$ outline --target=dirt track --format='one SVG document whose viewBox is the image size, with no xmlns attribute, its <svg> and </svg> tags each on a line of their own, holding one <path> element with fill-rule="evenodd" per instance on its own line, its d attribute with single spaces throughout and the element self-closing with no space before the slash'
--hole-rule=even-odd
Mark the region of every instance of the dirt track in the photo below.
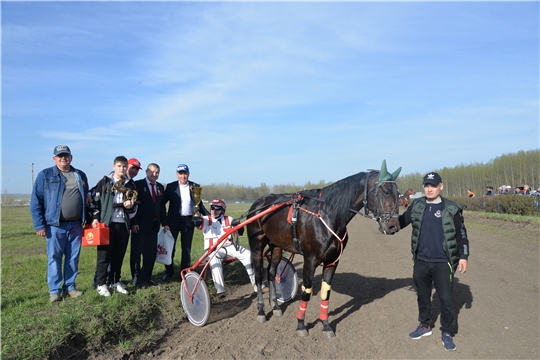
<svg viewBox="0 0 540 360">
<path fill-rule="evenodd" d="M 482 219 L 473 219 L 471 214 L 466 220 L 470 241 L 471 254 L 468 273 L 456 276 L 455 292 L 459 331 L 455 338 L 457 351 L 453 353 L 444 351 L 440 339 L 440 331 L 436 330 L 432 336 L 412 341 L 407 334 L 415 328 L 417 321 L 416 298 L 411 278 L 410 227 L 393 236 L 385 236 L 379 233 L 375 222 L 359 217 L 354 218 L 349 226 L 350 239 L 335 276 L 330 301 L 330 322 L 336 333 L 335 339 L 327 340 L 317 319 L 320 301 L 318 291 L 320 287 L 321 271 L 317 270 L 315 293 L 306 311 L 306 322 L 310 335 L 306 338 L 297 337 L 295 330 L 298 300 L 282 305 L 283 317 L 272 317 L 264 324 L 256 323 L 256 301 L 248 283 L 228 286 L 230 294 L 225 302 L 212 304 L 210 322 L 203 327 L 195 327 L 186 320 L 166 336 L 153 351 L 142 355 L 130 355 L 130 359 L 256 359 L 261 358 L 284 359 L 435 358 L 469 359 L 474 358 L 539 359 L 539 227 Z M 302 259 L 299 255 L 294 261 L 301 284 Z M 439 311 L 435 305 L 436 329 L 440 326 L 438 319 Z"/>
</svg>

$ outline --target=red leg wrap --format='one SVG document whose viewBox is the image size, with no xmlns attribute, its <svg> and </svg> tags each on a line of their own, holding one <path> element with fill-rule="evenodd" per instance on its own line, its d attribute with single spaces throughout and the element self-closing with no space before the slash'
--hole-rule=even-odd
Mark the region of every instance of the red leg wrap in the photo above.
<svg viewBox="0 0 540 360">
<path fill-rule="evenodd" d="M 329 300 L 323 300 L 321 301 L 320 310 L 320 314 L 319 316 L 320 320 L 328 320 L 328 316 Z"/>
<path fill-rule="evenodd" d="M 304 320 L 305 318 L 305 314 L 307 307 L 308 302 L 306 301 L 301 300 L 297 314 L 297 319 L 300 320 Z"/>
</svg>

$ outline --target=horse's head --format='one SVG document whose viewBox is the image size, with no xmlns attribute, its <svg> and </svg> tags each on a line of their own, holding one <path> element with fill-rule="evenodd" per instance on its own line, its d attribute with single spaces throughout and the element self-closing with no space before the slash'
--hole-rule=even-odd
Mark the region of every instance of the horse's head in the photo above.
<svg viewBox="0 0 540 360">
<path fill-rule="evenodd" d="M 397 185 L 395 181 L 401 171 L 401 167 L 392 173 L 387 172 L 386 161 L 384 160 L 382 164 L 378 179 L 369 185 L 371 188 L 369 199 L 371 203 L 370 209 L 373 213 L 379 225 L 379 229 L 383 234 L 392 235 L 399 231 L 399 220 L 398 222 L 399 212 L 398 199 L 399 195 Z"/>
</svg>

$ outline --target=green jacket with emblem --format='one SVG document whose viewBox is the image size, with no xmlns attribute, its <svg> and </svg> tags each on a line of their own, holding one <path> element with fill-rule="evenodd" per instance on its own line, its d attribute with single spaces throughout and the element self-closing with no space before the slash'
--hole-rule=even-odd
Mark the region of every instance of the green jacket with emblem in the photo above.
<svg viewBox="0 0 540 360">
<path fill-rule="evenodd" d="M 469 253 L 469 242 L 462 214 L 462 210 L 461 206 L 453 201 L 440 197 L 443 203 L 442 218 L 442 222 L 444 238 L 444 250 L 451 265 L 454 273 L 455 272 L 460 259 L 468 259 Z M 426 197 L 422 197 L 414 200 L 412 204 L 408 208 L 399 218 L 400 228 L 403 228 L 412 223 L 411 252 L 415 261 L 417 252 L 421 226 L 426 206 Z"/>
</svg>

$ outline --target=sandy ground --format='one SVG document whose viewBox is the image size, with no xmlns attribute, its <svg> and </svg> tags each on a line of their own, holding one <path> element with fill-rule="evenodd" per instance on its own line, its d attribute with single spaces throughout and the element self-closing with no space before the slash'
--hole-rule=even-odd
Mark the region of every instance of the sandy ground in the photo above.
<svg viewBox="0 0 540 360">
<path fill-rule="evenodd" d="M 459 332 L 455 337 L 457 352 L 446 352 L 441 344 L 438 301 L 434 301 L 435 332 L 431 336 L 412 341 L 407 335 L 417 326 L 416 297 L 411 277 L 412 269 L 410 250 L 411 227 L 404 229 L 394 236 L 385 236 L 378 232 L 375 222 L 361 217 L 354 218 L 349 225 L 350 239 L 334 278 L 330 303 L 329 320 L 337 335 L 329 341 L 322 333 L 322 324 L 318 321 L 321 268 L 315 273 L 316 292 L 309 304 L 306 314 L 306 322 L 310 335 L 304 339 L 296 334 L 298 299 L 282 305 L 283 317 L 271 317 L 264 325 L 256 322 L 256 300 L 246 277 L 245 283 L 228 286 L 229 294 L 225 301 L 213 303 L 209 322 L 204 327 L 196 327 L 186 320 L 177 324 L 166 334 L 155 348 L 145 354 L 125 354 L 117 358 L 130 359 L 308 359 L 431 358 L 482 359 L 539 359 L 539 228 L 529 225 L 482 219 L 472 214 L 466 220 L 470 241 L 471 254 L 468 273 L 456 276 L 455 293 L 455 306 L 458 313 Z M 302 257 L 298 255 L 294 261 L 301 283 Z"/>
</svg>

